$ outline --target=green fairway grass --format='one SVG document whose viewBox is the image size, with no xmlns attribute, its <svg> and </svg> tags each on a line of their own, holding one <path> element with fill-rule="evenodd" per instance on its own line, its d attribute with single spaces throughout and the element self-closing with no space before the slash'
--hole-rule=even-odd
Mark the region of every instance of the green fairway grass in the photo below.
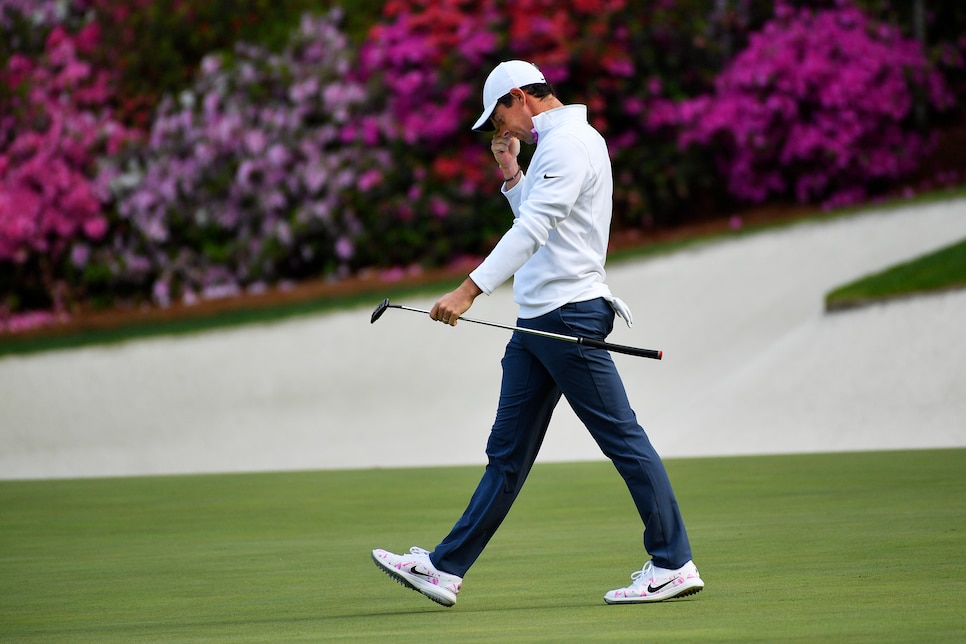
<svg viewBox="0 0 966 644">
<path fill-rule="evenodd" d="M 416 544 L 431 549 L 456 520 L 483 470 L 478 467 L 0 482 L 0 641 L 426 641 L 485 642 L 554 641 L 966 641 L 966 449 L 951 450 L 668 460 L 668 465 L 707 589 L 694 597 L 656 605 L 606 606 L 601 599 L 606 590 L 630 583 L 629 573 L 643 564 L 640 526 L 627 491 L 610 463 L 538 464 L 507 521 L 465 579 L 458 605 L 448 610 L 394 583 L 371 563 L 369 551 L 377 546 L 401 552 Z"/>
<path fill-rule="evenodd" d="M 966 287 L 966 238 L 954 244 L 849 283 L 835 289 L 826 295 L 826 309 L 831 311 L 853 308 L 867 304 L 918 294 L 931 293 Z"/>
</svg>

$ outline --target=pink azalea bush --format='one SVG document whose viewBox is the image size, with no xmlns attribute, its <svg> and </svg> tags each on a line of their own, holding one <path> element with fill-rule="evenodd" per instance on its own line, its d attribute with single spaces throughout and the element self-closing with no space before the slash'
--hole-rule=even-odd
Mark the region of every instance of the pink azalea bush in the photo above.
<svg viewBox="0 0 966 644">
<path fill-rule="evenodd" d="M 651 129 L 677 128 L 682 149 L 693 145 L 713 149 L 730 191 L 740 199 L 753 202 L 790 194 L 802 202 L 822 201 L 829 205 L 842 205 L 863 199 L 869 191 L 884 187 L 916 170 L 930 143 L 915 127 L 912 114 L 917 98 L 938 111 L 951 107 L 954 101 L 941 76 L 932 69 L 918 41 L 903 37 L 896 27 L 876 22 L 849 2 L 842 1 L 832 8 L 816 10 L 778 3 L 775 18 L 751 37 L 749 46 L 733 60 L 715 82 L 714 92 L 678 103 L 669 101 L 657 105 L 647 118 Z"/>
<path fill-rule="evenodd" d="M 381 134 L 383 143 L 391 150 L 394 164 L 392 190 L 368 224 L 373 238 L 391 264 L 401 265 L 416 264 L 437 265 L 460 253 L 482 252 L 478 240 L 496 232 L 492 209 L 479 202 L 478 196 L 487 193 L 495 180 L 484 147 L 467 132 L 468 114 L 476 90 L 478 70 L 485 56 L 492 53 L 497 45 L 492 26 L 493 11 L 484 4 L 458 0 L 446 3 L 424 1 L 402 2 L 390 1 L 385 5 L 382 19 L 371 29 L 360 51 L 360 77 L 371 85 L 385 88 L 384 109 L 389 125 Z"/>
<path fill-rule="evenodd" d="M 481 85 L 490 68 L 501 60 L 520 58 L 537 62 L 566 102 L 587 103 L 591 119 L 608 140 L 618 173 L 615 179 L 615 223 L 619 226 L 642 226 L 680 208 L 686 197 L 678 188 L 709 174 L 700 160 L 683 156 L 672 139 L 652 136 L 643 120 L 652 102 L 674 94 L 708 89 L 715 62 L 725 55 L 723 42 L 738 42 L 750 26 L 750 3 L 743 0 L 710 12 L 704 0 L 655 0 L 644 13 L 639 5 L 622 0 L 457 0 L 441 3 L 430 0 L 392 0 L 386 3 L 381 20 L 371 29 L 361 53 L 361 70 L 370 80 L 389 89 L 386 107 L 395 124 L 388 139 L 408 186 L 384 211 L 426 238 L 438 237 L 439 218 L 446 218 L 452 231 L 435 262 L 458 246 L 462 252 L 482 253 L 506 224 L 504 206 L 493 195 L 501 180 L 488 149 L 488 136 L 467 131 L 480 111 Z"/>
<path fill-rule="evenodd" d="M 480 84 L 497 56 L 515 42 L 523 47 L 516 55 L 531 55 L 541 50 L 541 64 L 553 79 L 553 71 L 565 71 L 566 54 L 564 45 L 567 34 L 577 34 L 577 18 L 589 18 L 588 10 L 574 15 L 572 2 L 558 3 L 557 11 L 547 12 L 547 2 L 528 0 L 516 3 L 512 12 L 499 0 L 457 0 L 443 4 L 429 0 L 391 0 L 385 4 L 382 19 L 371 29 L 362 49 L 360 65 L 364 77 L 387 88 L 386 109 L 392 118 L 392 127 L 385 132 L 396 157 L 406 159 L 407 179 L 411 186 L 403 198 L 393 204 L 392 212 L 399 221 L 410 222 L 422 218 L 473 218 L 480 208 L 472 203 L 478 195 L 491 194 L 500 181 L 484 136 L 468 132 L 480 109 Z M 529 32 L 530 40 L 512 37 L 523 30 Z"/>
<path fill-rule="evenodd" d="M 201 33 L 223 4 L 178 0 L 170 17 L 158 0 L 0 0 L 0 332 L 54 322 L 75 302 L 192 302 L 319 276 L 335 280 L 376 266 L 390 279 L 430 266 L 475 262 L 506 228 L 508 213 L 497 192 L 501 179 L 489 152 L 488 137 L 467 130 L 479 112 L 481 82 L 494 63 L 514 57 L 538 61 L 565 101 L 587 103 L 593 122 L 607 137 L 615 165 L 615 229 L 639 229 L 689 218 L 720 187 L 716 166 L 734 195 L 750 201 L 785 195 L 837 204 L 874 190 L 913 170 L 929 142 L 914 128 L 913 103 L 943 110 L 953 99 L 917 44 L 840 0 L 811 4 L 813 9 L 746 1 L 653 0 L 646 9 L 625 0 L 389 0 L 359 48 L 341 34 L 339 12 L 304 18 L 284 47 L 246 44 L 204 58 L 192 84 L 177 86 L 154 112 L 149 95 L 119 95 L 117 78 L 154 64 L 167 68 L 198 59 L 180 56 L 187 38 L 194 53 L 257 25 L 261 1 L 238 3 L 239 14 Z M 173 32 L 154 62 L 138 35 L 165 17 L 165 33 Z M 942 48 L 942 68 L 962 68 L 963 39 Z M 118 112 L 147 128 L 139 148 L 124 145 L 138 135 L 119 123 Z M 165 69 L 164 78 L 184 79 L 185 69 Z"/>
<path fill-rule="evenodd" d="M 87 246 L 103 240 L 109 228 L 103 205 L 109 198 L 107 186 L 111 176 L 110 167 L 99 160 L 117 152 L 133 134 L 113 119 L 110 107 L 113 96 L 110 72 L 92 67 L 82 56 L 98 45 L 99 33 L 96 24 L 89 24 L 73 34 L 58 25 L 50 30 L 37 57 L 14 53 L 0 72 L 0 269 L 9 274 L 25 276 L 28 285 L 17 292 L 7 292 L 0 304 L 0 317 L 9 317 L 13 311 L 37 305 L 63 310 L 70 291 L 60 266 L 63 261 L 77 261 L 76 269 L 82 270 Z M 48 5 L 39 5 L 33 17 L 39 24 L 54 14 Z M 0 14 L 8 17 L 3 26 L 9 25 L 9 2 Z"/>
<path fill-rule="evenodd" d="M 377 194 L 391 159 L 377 144 L 379 119 L 361 114 L 368 98 L 366 87 L 351 78 L 349 44 L 337 27 L 340 14 L 335 10 L 319 18 L 306 15 L 284 51 L 276 54 L 254 45 L 238 44 L 232 57 L 212 55 L 203 60 L 197 81 L 178 96 L 165 98 L 155 117 L 146 148 L 128 162 L 127 171 L 113 183 L 120 217 L 129 231 L 120 250 L 127 277 L 149 284 L 153 300 L 163 306 L 178 298 L 186 301 L 230 295 L 282 279 L 349 273 L 364 229 L 353 193 Z"/>
</svg>

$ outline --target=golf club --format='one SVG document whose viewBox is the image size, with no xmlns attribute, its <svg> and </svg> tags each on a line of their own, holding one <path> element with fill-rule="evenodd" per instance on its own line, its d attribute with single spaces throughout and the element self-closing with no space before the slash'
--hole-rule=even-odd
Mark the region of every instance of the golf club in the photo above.
<svg viewBox="0 0 966 644">
<path fill-rule="evenodd" d="M 564 335 L 532 329 L 523 328 L 464 317 L 457 318 L 464 321 L 533 335 L 575 343 L 582 345 L 630 355 L 661 360 L 663 356 L 663 352 L 659 350 L 645 349 L 610 343 L 590 338 Z M 390 300 L 386 297 L 376 308 L 372 314 L 370 324 L 374 323 L 384 314 L 387 309 L 392 308 L 421 313 L 429 315 L 430 311 L 397 304 L 390 304 Z"/>
</svg>

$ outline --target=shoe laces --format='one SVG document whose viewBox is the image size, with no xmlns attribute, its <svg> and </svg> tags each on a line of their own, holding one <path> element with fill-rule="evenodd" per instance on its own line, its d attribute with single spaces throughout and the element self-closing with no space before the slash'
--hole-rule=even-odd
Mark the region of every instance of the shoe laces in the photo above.
<svg viewBox="0 0 966 644">
<path fill-rule="evenodd" d="M 430 552 L 420 547 L 414 546 L 410 548 L 410 554 L 420 556 L 425 556 L 429 557 Z"/>
<path fill-rule="evenodd" d="M 650 582 L 653 577 L 653 566 L 651 561 L 647 561 L 641 570 L 634 571 L 631 575 L 632 582 L 632 587 L 638 587 Z"/>
</svg>

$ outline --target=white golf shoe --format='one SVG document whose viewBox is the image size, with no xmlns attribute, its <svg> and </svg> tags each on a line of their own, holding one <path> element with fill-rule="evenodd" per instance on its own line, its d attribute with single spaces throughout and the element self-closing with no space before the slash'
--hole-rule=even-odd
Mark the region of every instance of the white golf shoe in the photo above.
<svg viewBox="0 0 966 644">
<path fill-rule="evenodd" d="M 677 570 L 670 570 L 657 567 L 649 560 L 641 570 L 633 572 L 631 576 L 633 582 L 631 586 L 610 591 L 605 594 L 604 601 L 609 604 L 656 602 L 692 595 L 701 591 L 705 586 L 695 565 L 690 561 Z"/>
<path fill-rule="evenodd" d="M 413 546 L 409 554 L 399 555 L 380 549 L 372 550 L 372 558 L 378 567 L 403 586 L 419 592 L 438 604 L 448 607 L 455 605 L 462 583 L 462 578 L 436 569 L 429 557 L 429 552 L 421 548 Z"/>
</svg>

